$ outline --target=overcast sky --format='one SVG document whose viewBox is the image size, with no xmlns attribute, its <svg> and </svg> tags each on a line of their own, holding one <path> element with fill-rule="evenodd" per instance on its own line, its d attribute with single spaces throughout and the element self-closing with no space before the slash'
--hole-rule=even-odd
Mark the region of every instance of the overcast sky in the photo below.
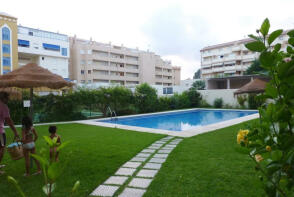
<svg viewBox="0 0 294 197">
<path fill-rule="evenodd" d="M 150 50 L 162 56 L 164 59 L 171 60 L 173 65 L 182 67 L 181 79 L 192 78 L 194 73 L 200 66 L 200 49 L 206 46 L 240 39 L 245 38 L 248 34 L 253 33 L 260 25 L 264 18 L 269 17 L 273 30 L 278 28 L 289 29 L 294 28 L 294 16 L 293 12 L 294 0 L 209 0 L 194 0 L 190 1 L 184 0 L 84 0 L 49 0 L 45 1 L 39 0 L 28 0 L 22 1 L 10 0 L 1 3 L 0 11 L 5 12 L 18 18 L 18 24 L 44 30 L 62 33 L 72 36 L 76 34 L 78 38 L 90 39 L 91 36 L 95 41 L 107 43 L 111 42 L 115 44 L 133 48 L 138 47 L 143 50 Z"/>
</svg>

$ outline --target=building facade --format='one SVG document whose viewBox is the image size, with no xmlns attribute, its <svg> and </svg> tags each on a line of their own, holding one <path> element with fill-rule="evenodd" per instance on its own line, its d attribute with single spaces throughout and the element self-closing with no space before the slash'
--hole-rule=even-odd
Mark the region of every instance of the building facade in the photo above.
<svg viewBox="0 0 294 197">
<path fill-rule="evenodd" d="M 231 76 L 242 76 L 247 69 L 253 62 L 257 58 L 259 53 L 252 52 L 248 50 L 245 46 L 246 43 L 254 41 L 249 37 L 248 39 L 244 39 L 216 45 L 206 47 L 200 50 L 201 54 L 201 76 L 203 79 L 212 78 L 224 77 Z M 287 33 L 289 31 L 284 31 L 282 35 L 278 38 L 276 40 L 273 44 L 280 43 L 282 44 L 281 50 L 286 51 L 286 47 L 288 38 Z"/>
<path fill-rule="evenodd" d="M 14 17 L 2 12 L 0 12 L 0 55 L 1 59 L 0 66 L 0 75 L 10 72 L 18 67 L 18 63 L 17 40 L 17 18 Z"/>
<path fill-rule="evenodd" d="M 162 60 L 161 57 L 151 52 L 128 48 L 121 46 L 113 46 L 115 45 L 101 43 L 90 40 L 84 40 L 74 37 L 70 37 L 70 52 L 71 54 L 69 66 L 70 79 L 75 80 L 79 83 L 118 83 L 122 85 L 135 85 L 143 83 L 147 83 L 153 85 L 171 86 L 180 84 L 180 74 L 181 70 L 180 67 L 173 67 L 169 61 Z"/>
<path fill-rule="evenodd" d="M 69 40 L 67 35 L 51 32 L 41 30 L 22 26 L 18 26 L 18 62 L 20 67 L 28 63 L 35 63 L 42 67 L 47 69 L 53 73 L 60 75 L 64 78 L 68 78 L 69 76 L 68 69 L 70 52 L 69 54 Z"/>
</svg>

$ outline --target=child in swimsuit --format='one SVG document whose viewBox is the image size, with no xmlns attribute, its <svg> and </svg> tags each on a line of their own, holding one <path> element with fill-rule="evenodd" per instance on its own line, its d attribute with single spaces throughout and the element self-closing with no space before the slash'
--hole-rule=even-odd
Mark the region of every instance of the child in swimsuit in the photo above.
<svg viewBox="0 0 294 197">
<path fill-rule="evenodd" d="M 25 172 L 24 176 L 29 176 L 30 158 L 30 153 L 35 154 L 36 154 L 35 143 L 36 139 L 37 141 L 38 136 L 35 129 L 34 129 L 31 118 L 26 116 L 22 120 L 22 135 L 23 149 L 25 160 L 25 164 L 26 174 Z M 40 164 L 39 161 L 35 160 L 35 161 L 37 168 L 37 172 L 32 175 L 40 174 L 41 172 Z"/>
<path fill-rule="evenodd" d="M 57 138 L 57 141 L 56 141 L 59 145 L 61 144 L 61 140 L 60 136 L 56 134 L 57 130 L 57 127 L 55 126 L 50 126 L 49 128 L 50 138 L 52 139 Z M 55 157 L 55 162 L 58 162 L 59 158 L 58 160 L 59 152 L 57 151 L 57 147 L 52 147 L 54 148 L 50 148 L 50 159 L 52 162 L 54 158 L 52 157 Z"/>
</svg>

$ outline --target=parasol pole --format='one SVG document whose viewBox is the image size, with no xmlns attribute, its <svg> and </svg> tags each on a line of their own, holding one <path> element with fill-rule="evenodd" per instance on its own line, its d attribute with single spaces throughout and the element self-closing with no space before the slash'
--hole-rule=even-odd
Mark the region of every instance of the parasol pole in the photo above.
<svg viewBox="0 0 294 197">
<path fill-rule="evenodd" d="M 33 88 L 30 88 L 30 117 L 32 120 L 33 122 Z"/>
</svg>

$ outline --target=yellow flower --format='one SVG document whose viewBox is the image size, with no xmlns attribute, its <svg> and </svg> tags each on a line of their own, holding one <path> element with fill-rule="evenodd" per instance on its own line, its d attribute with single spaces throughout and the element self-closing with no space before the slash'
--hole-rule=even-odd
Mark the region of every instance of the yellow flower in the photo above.
<svg viewBox="0 0 294 197">
<path fill-rule="evenodd" d="M 249 132 L 249 130 L 240 130 L 237 135 L 237 143 L 240 144 L 241 144 L 242 141 L 245 145 L 246 144 L 248 143 L 248 141 L 247 136 Z"/>
<path fill-rule="evenodd" d="M 263 158 L 260 154 L 256 154 L 255 156 L 255 160 L 258 162 L 260 162 L 264 159 Z"/>
<path fill-rule="evenodd" d="M 272 149 L 271 148 L 271 146 L 266 146 L 266 149 L 269 153 Z"/>
</svg>

